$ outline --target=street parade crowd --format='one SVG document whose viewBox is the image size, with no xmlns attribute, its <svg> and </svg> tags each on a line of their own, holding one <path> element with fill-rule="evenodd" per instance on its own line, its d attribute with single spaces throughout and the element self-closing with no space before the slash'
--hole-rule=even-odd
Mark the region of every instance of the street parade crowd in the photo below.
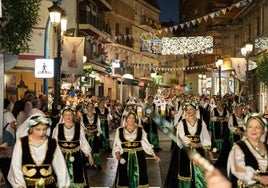
<svg viewBox="0 0 268 188">
<path fill-rule="evenodd" d="M 16 188 L 35 187 L 62 187 L 81 188 L 90 186 L 85 172 L 91 168 L 101 170 L 103 160 L 101 156 L 103 152 L 109 153 L 118 161 L 118 165 L 115 186 L 120 187 L 140 188 L 149 187 L 147 171 L 146 156 L 152 156 L 157 163 L 162 162 L 157 153 L 162 150 L 159 140 L 158 132 L 163 131 L 170 139 L 172 153 L 164 187 L 171 188 L 235 187 L 268 187 L 268 161 L 267 128 L 268 108 L 261 114 L 256 107 L 254 101 L 242 103 L 238 96 L 229 94 L 222 97 L 218 96 L 200 96 L 181 94 L 177 96 L 172 96 L 158 93 L 143 100 L 131 96 L 123 104 L 108 97 L 104 98 L 93 96 L 88 92 L 84 94 L 78 91 L 70 90 L 62 90 L 60 108 L 52 109 L 53 98 L 50 92 L 48 96 L 40 95 L 38 98 L 26 91 L 23 98 L 16 101 L 4 98 L 4 109 L 3 142 L 0 146 L 1 153 L 0 164 L 0 176 L 1 182 L 5 181 L 7 186 Z M 115 135 L 111 144 L 110 131 L 115 131 Z M 8 150 L 12 150 L 8 156 L 4 155 Z"/>
</svg>

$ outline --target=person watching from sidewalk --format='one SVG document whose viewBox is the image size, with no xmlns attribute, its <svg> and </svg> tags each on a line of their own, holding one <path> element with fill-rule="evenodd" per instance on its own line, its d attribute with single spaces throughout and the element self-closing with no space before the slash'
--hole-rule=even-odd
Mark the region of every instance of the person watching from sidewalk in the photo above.
<svg viewBox="0 0 268 188">
<path fill-rule="evenodd" d="M 4 180 L 5 184 L 8 185 L 9 185 L 9 183 L 7 179 L 8 172 L 10 167 L 12 151 L 13 150 L 12 147 L 8 147 L 8 143 L 7 142 L 3 142 L 5 143 L 0 144 L 0 172 L 2 176 L 2 180 Z M 1 179 L 0 177 L 0 181 L 1 183 Z M 1 188 L 1 184 L 0 182 L 0 186 Z"/>
<path fill-rule="evenodd" d="M 16 123 L 16 119 L 10 110 L 10 103 L 9 99 L 4 99 L 4 109 L 3 120 L 4 118 L 3 125 L 3 142 L 7 142 L 8 144 L 8 146 L 14 146 L 15 142 Z"/>
</svg>

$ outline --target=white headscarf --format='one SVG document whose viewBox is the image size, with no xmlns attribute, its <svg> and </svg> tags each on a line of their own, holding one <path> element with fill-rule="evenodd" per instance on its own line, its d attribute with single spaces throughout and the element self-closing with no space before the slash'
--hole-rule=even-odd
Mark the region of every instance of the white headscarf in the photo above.
<svg viewBox="0 0 268 188">
<path fill-rule="evenodd" d="M 16 140 L 18 140 L 23 137 L 28 135 L 28 131 L 30 127 L 29 128 L 29 123 L 31 119 L 32 118 L 36 116 L 42 117 L 46 117 L 47 116 L 43 113 L 37 113 L 33 114 L 29 117 L 20 125 L 16 131 Z M 48 128 L 47 133 L 48 137 L 50 134 L 50 128 Z"/>
</svg>

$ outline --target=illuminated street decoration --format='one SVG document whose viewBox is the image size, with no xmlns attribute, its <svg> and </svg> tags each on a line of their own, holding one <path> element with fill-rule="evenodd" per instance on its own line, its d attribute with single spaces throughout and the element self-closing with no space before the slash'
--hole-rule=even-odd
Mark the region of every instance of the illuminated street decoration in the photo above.
<svg viewBox="0 0 268 188">
<path fill-rule="evenodd" d="M 255 48 L 259 50 L 260 51 L 262 51 L 268 49 L 268 37 L 262 37 L 255 39 Z"/>
<path fill-rule="evenodd" d="M 150 53 L 159 54 L 161 53 L 162 45 L 162 41 L 159 39 L 156 39 L 152 40 L 144 40 L 142 44 L 142 50 L 144 51 L 148 51 Z"/>
<path fill-rule="evenodd" d="M 213 47 L 213 37 L 209 36 L 204 37 L 202 36 L 199 36 L 195 37 L 176 37 L 168 38 L 166 37 L 162 38 L 162 49 L 161 54 L 164 55 L 171 55 L 169 54 L 177 55 L 181 55 L 193 53 L 212 53 L 210 49 Z"/>
<path fill-rule="evenodd" d="M 160 39 L 152 35 L 145 35 L 147 36 L 142 35 L 141 37 L 142 41 L 142 49 L 143 51 L 147 51 L 150 53 L 166 55 L 175 55 L 196 54 L 209 54 L 213 53 L 213 37 L 209 36 L 185 37 L 171 37 L 173 38 L 163 37 L 160 41 Z"/>
</svg>

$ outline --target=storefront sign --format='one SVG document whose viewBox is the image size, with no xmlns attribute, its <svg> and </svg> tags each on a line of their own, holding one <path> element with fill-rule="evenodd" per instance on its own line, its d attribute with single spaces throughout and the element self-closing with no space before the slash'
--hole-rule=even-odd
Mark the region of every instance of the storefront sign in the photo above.
<svg viewBox="0 0 268 188">
<path fill-rule="evenodd" d="M 108 73 L 111 73 L 112 71 L 113 70 L 109 67 L 104 70 Z"/>
<path fill-rule="evenodd" d="M 38 78 L 53 78 L 54 76 L 54 60 L 52 59 L 36 59 L 35 62 L 35 77 Z"/>
</svg>

